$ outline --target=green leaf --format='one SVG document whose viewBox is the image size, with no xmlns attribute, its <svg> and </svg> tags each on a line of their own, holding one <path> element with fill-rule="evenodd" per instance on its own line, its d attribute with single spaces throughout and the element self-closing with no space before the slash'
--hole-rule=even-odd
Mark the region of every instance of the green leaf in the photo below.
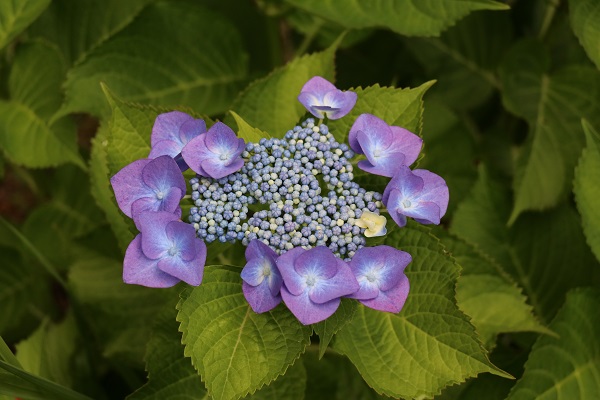
<svg viewBox="0 0 600 400">
<path fill-rule="evenodd" d="M 29 29 L 32 36 L 41 36 L 58 45 L 66 60 L 69 65 L 82 61 L 91 51 L 125 27 L 136 17 L 145 6 L 155 0 L 129 0 L 125 2 L 121 0 L 81 0 L 74 2 L 67 0 L 53 0 L 51 5 Z"/>
<path fill-rule="evenodd" d="M 498 333 L 530 331 L 548 334 L 552 333 L 539 322 L 533 314 L 532 307 L 526 302 L 526 298 L 510 276 L 494 261 L 486 257 L 469 244 L 448 234 L 442 229 L 436 229 L 435 233 L 452 254 L 462 268 L 462 272 L 458 281 L 456 298 L 459 306 L 465 313 L 471 317 L 471 321 L 488 349 L 493 348 Z"/>
<path fill-rule="evenodd" d="M 403 309 L 399 314 L 384 313 L 360 305 L 353 320 L 337 333 L 334 348 L 347 356 L 354 364 L 367 383 L 379 393 L 389 396 L 406 398 L 429 397 L 439 393 L 443 387 L 463 381 L 482 372 L 488 372 L 506 377 L 511 377 L 491 364 L 467 316 L 458 309 L 455 299 L 455 284 L 459 274 L 459 267 L 427 229 L 410 223 L 407 227 L 397 230 L 387 238 L 386 243 L 410 253 L 414 259 L 405 270 L 411 285 L 409 296 Z"/>
<path fill-rule="evenodd" d="M 33 400 L 92 400 L 88 397 L 79 393 L 38 376 L 33 375 L 4 361 L 0 360 L 0 394 L 5 394 L 16 397 L 21 397 Z"/>
<path fill-rule="evenodd" d="M 319 358 L 322 358 L 326 351 L 334 335 L 347 324 L 351 321 L 358 307 L 357 306 L 358 303 L 354 300 L 343 298 L 338 309 L 336 311 L 332 316 L 321 322 L 314 324 L 313 327 L 314 332 L 319 336 Z"/>
<path fill-rule="evenodd" d="M 67 387 L 72 387 L 74 383 L 74 378 L 71 364 L 78 348 L 78 331 L 73 315 L 69 314 L 60 324 L 52 324 L 46 319 L 33 334 L 16 345 L 16 356 L 25 371 L 42 377 Z"/>
<path fill-rule="evenodd" d="M 466 110 L 474 108 L 487 100 L 500 85 L 494 71 L 497 67 L 503 54 L 511 43 L 512 29 L 510 15 L 506 13 L 488 12 L 471 14 L 437 38 L 410 38 L 403 41 L 426 72 L 428 78 L 437 80 L 436 84 L 428 95 L 428 100 L 435 98 L 456 110 Z M 496 33 L 503 32 L 502 36 Z"/>
<path fill-rule="evenodd" d="M 600 291 L 596 288 L 572 290 L 567 296 L 567 300 L 550 325 L 550 329 L 556 332 L 560 337 L 542 336 L 537 340 L 525 365 L 525 371 L 523 376 L 513 388 L 508 398 L 509 400 L 526 399 L 591 399 L 600 397 L 600 315 L 597 311 L 600 307 Z"/>
<path fill-rule="evenodd" d="M 486 9 L 493 10 L 507 10 L 508 6 L 499 2 L 488 0 L 358 0 L 342 5 L 334 0 L 286 0 L 291 4 L 352 29 L 371 27 L 383 27 L 388 28 L 399 34 L 410 36 L 437 36 L 445 29 L 454 24 L 458 20 L 473 11 Z"/>
<path fill-rule="evenodd" d="M 9 340 L 19 336 L 22 332 L 34 328 L 39 322 L 37 318 L 39 310 L 44 310 L 46 305 L 52 304 L 52 300 L 48 276 L 42 271 L 36 268 L 35 264 L 22 262 L 17 252 L 6 248 L 0 248 L 2 252 L 2 265 L 0 269 L 0 304 L 2 304 L 2 313 L 0 313 L 0 334 Z"/>
<path fill-rule="evenodd" d="M 18 47 L 14 62 L 11 69 L 8 85 L 11 98 L 29 107 L 38 117 L 47 122 L 60 106 L 62 102 L 61 86 L 65 78 L 66 68 L 63 58 L 58 49 L 50 43 L 39 40 L 22 44 Z"/>
<path fill-rule="evenodd" d="M 91 194 L 95 200 L 97 205 L 102 209 L 112 229 L 123 252 L 124 252 L 134 236 L 130 229 L 130 224 L 129 220 L 120 210 L 117 206 L 115 197 L 109 179 L 110 175 L 107 163 L 108 153 L 108 139 L 110 132 L 107 123 L 102 123 L 100 126 L 96 135 L 92 140 L 92 145 L 89 165 L 89 169 L 91 185 Z"/>
<path fill-rule="evenodd" d="M 284 373 L 303 351 L 308 343 L 312 331 L 310 327 L 301 325 L 291 313 L 282 305 L 267 313 L 257 314 L 252 311 L 242 293 L 239 269 L 213 266 L 205 268 L 203 283 L 186 294 L 178 306 L 179 312 L 178 316 L 185 346 L 185 355 L 192 358 L 192 362 L 206 383 L 209 394 L 216 400 L 225 399 L 237 399 L 255 391 Z"/>
<path fill-rule="evenodd" d="M 281 399 L 292 400 L 303 400 L 305 397 L 305 393 L 307 378 L 307 373 L 303 363 L 298 359 L 293 365 L 289 367 L 283 376 L 279 376 L 275 381 L 264 387 L 252 395 L 245 397 L 249 400 L 277 400 Z"/>
<path fill-rule="evenodd" d="M 205 114 L 213 114 L 225 111 L 246 80 L 247 68 L 247 56 L 242 47 L 241 39 L 235 27 L 221 15 L 190 1 L 158 2 L 145 8 L 131 24 L 98 47 L 84 60 L 70 71 L 65 84 L 66 98 L 64 107 L 59 111 L 59 115 L 83 111 L 98 115 L 106 114 L 108 109 L 99 84 L 104 82 L 124 100 L 171 107 L 190 106 Z"/>
<path fill-rule="evenodd" d="M 448 186 L 451 195 L 446 217 L 452 214 L 457 205 L 469 193 L 470 189 L 477 179 L 477 174 L 473 167 L 476 163 L 475 142 L 470 134 L 465 122 L 461 119 L 447 107 L 437 101 L 428 101 L 424 111 L 423 120 L 424 158 L 419 161 L 419 168 L 430 170 L 444 178 Z M 453 150 L 449 157 L 449 149 Z"/>
<path fill-rule="evenodd" d="M 107 357 L 134 364 L 141 363 L 145 350 L 145 345 L 150 336 L 152 325 L 147 321 L 153 321 L 159 311 L 167 304 L 172 303 L 180 289 L 176 286 L 170 289 L 160 290 L 122 283 L 122 261 L 102 256 L 88 250 L 80 249 L 79 260 L 72 265 L 69 275 L 69 287 L 70 291 L 80 304 L 82 309 L 82 313 L 86 318 L 103 350 L 103 354 Z"/>
<path fill-rule="evenodd" d="M 562 303 L 566 292 L 571 288 L 587 284 L 590 279 L 595 263 L 584 238 L 577 214 L 571 207 L 564 205 L 546 213 L 527 213 L 522 215 L 512 227 L 508 228 L 505 222 L 510 212 L 510 197 L 509 190 L 494 182 L 482 171 L 480 179 L 474 187 L 472 193 L 457 209 L 454 215 L 451 231 L 500 264 L 517 282 L 524 290 L 537 315 L 544 321 L 549 321 Z"/>
<path fill-rule="evenodd" d="M 334 78 L 334 58 L 337 42 L 325 51 L 308 55 L 295 59 L 282 68 L 277 69 L 267 76 L 251 83 L 240 95 L 231 107 L 234 111 L 250 125 L 265 131 L 274 137 L 282 138 L 288 130 L 292 129 L 302 116 L 306 114 L 306 108 L 296 99 L 303 86 L 310 78 L 318 75 L 330 80 Z M 227 117 L 225 122 L 229 124 Z"/>
<path fill-rule="evenodd" d="M 600 125 L 600 72 L 591 68 L 583 67 L 569 67 L 561 69 L 551 75 L 547 74 L 548 64 L 548 57 L 541 45 L 534 41 L 524 41 L 517 44 L 508 54 L 501 68 L 501 78 L 503 86 L 503 103 L 509 111 L 527 120 L 530 127 L 528 139 L 518 161 L 517 172 L 514 183 L 515 203 L 510 219 L 511 224 L 521 212 L 527 210 L 543 210 L 557 205 L 570 191 L 574 168 L 584 144 L 584 137 L 580 122 L 581 118 L 587 118 L 593 124 Z"/>
<path fill-rule="evenodd" d="M 50 0 L 5 0 L 0 5 L 0 51 L 9 43 L 38 17 L 50 4 Z"/>
<path fill-rule="evenodd" d="M 422 98 L 426 91 L 433 85 L 434 81 L 424 83 L 420 87 L 412 88 L 399 89 L 388 87 L 381 87 L 377 84 L 363 89 L 359 88 L 351 90 L 357 93 L 358 99 L 356 104 L 349 114 L 342 118 L 328 122 L 329 129 L 337 140 L 341 142 L 347 142 L 348 135 L 351 127 L 358 116 L 364 113 L 368 113 L 373 114 L 382 119 L 390 125 L 400 126 L 420 136 L 421 132 L 422 124 L 423 103 Z"/>
<path fill-rule="evenodd" d="M 569 0 L 569 6 L 571 25 L 582 46 L 586 51 L 589 58 L 593 60 L 597 67 L 600 68 L 600 46 L 598 46 L 600 39 L 600 3 L 594 0 Z"/>
<path fill-rule="evenodd" d="M 247 142 L 257 143 L 263 138 L 270 138 L 270 135 L 267 133 L 251 126 L 245 121 L 239 115 L 233 111 L 230 111 L 238 127 L 238 137 L 242 138 Z"/>
<path fill-rule="evenodd" d="M 587 141 L 587 145 L 582 154 L 575 172 L 574 191 L 578 209 L 582 217 L 582 223 L 586 239 L 597 259 L 600 260 L 600 210 L 597 205 L 600 197 L 600 134 L 585 120 L 582 122 Z"/>
<path fill-rule="evenodd" d="M 148 400 L 160 400 L 170 398 L 208 399 L 208 395 L 198 374 L 191 364 L 191 360 L 183 355 L 184 348 L 181 342 L 181 334 L 178 330 L 178 324 L 175 318 L 176 311 L 173 307 L 162 311 L 155 319 L 152 334 L 146 348 L 146 369 L 148 373 L 148 382 L 126 399 L 129 400 L 141 399 Z"/>
</svg>

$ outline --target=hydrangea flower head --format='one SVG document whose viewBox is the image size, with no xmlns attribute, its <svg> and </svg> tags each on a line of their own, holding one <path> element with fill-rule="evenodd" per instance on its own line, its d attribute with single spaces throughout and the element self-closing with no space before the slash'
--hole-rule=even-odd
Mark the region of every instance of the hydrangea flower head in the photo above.
<svg viewBox="0 0 600 400">
<path fill-rule="evenodd" d="M 358 167 L 367 172 L 392 178 L 401 165 L 410 165 L 418 158 L 422 145 L 422 139 L 404 128 L 389 125 L 381 119 L 371 114 L 361 114 L 354 123 L 349 132 L 349 143 L 352 149 L 357 153 L 366 155 L 367 160 L 358 161 Z"/>
<path fill-rule="evenodd" d="M 387 246 L 383 245 L 374 247 L 365 247 L 358 250 L 349 264 L 360 286 L 359 290 L 346 297 L 357 299 L 366 306 L 377 310 L 395 313 L 399 312 L 403 307 L 409 292 L 409 282 L 404 272 L 405 267 L 413 260 L 409 253 Z"/>
<path fill-rule="evenodd" d="M 166 211 L 180 218 L 181 210 L 179 203 L 185 194 L 186 188 L 185 181 L 176 162 L 169 156 L 165 155 L 154 159 L 143 159 L 137 160 L 126 166 L 114 175 L 110 180 L 119 207 L 123 213 L 137 222 L 137 216 L 141 213 L 147 211 Z"/>
<path fill-rule="evenodd" d="M 201 283 L 207 252 L 205 243 L 196 237 L 194 227 L 179 220 L 177 216 L 167 212 L 144 212 L 139 217 L 139 225 L 141 233 L 137 235 L 127 248 L 124 261 L 123 281 L 126 283 L 158 288 L 173 286 L 181 280 L 191 285 L 197 286 Z"/>
<path fill-rule="evenodd" d="M 244 161 L 240 156 L 245 147 L 245 143 L 243 139 L 237 137 L 231 128 L 221 122 L 216 122 L 205 134 L 197 136 L 193 139 L 183 148 L 181 153 L 183 158 L 189 167 L 199 175 L 216 179 L 220 179 L 237 171 L 244 165 Z"/>
<path fill-rule="evenodd" d="M 152 148 L 148 158 L 156 158 L 163 155 L 167 155 L 173 158 L 180 154 L 184 146 L 192 139 L 206 132 L 206 125 L 203 119 L 195 119 L 191 116 L 178 110 L 158 115 L 152 128 L 151 141 Z"/>
<path fill-rule="evenodd" d="M 292 313 L 297 317 L 302 324 L 306 325 L 319 322 L 331 316 L 337 309 L 340 303 L 340 298 L 358 291 L 359 286 L 352 272 L 346 263 L 332 254 L 331 250 L 323 246 L 319 246 L 308 250 L 298 247 L 294 248 L 283 254 L 277 260 L 277 266 L 283 278 L 284 286 L 280 289 L 283 300 Z"/>
<path fill-rule="evenodd" d="M 429 171 L 421 169 L 411 170 L 403 165 L 398 172 L 387 185 L 383 195 L 383 201 L 395 222 L 401 227 L 406 226 L 406 217 L 410 217 L 423 224 L 439 224 L 447 209 L 449 198 L 448 188 L 443 178 Z"/>
<path fill-rule="evenodd" d="M 278 305 L 281 301 L 280 291 L 282 284 L 282 278 L 276 265 L 276 260 L 278 256 L 269 246 L 258 240 L 252 240 L 246 249 L 245 254 L 247 263 L 243 269 L 241 275 L 243 283 L 242 289 L 246 299 L 252 308 L 256 313 L 261 313 L 269 311 Z"/>
<path fill-rule="evenodd" d="M 387 221 L 385 217 L 370 211 L 364 211 L 359 219 L 355 220 L 355 225 L 361 228 L 366 228 L 364 233 L 365 237 L 375 237 L 384 236 L 387 232 L 386 223 Z"/>
<path fill-rule="evenodd" d="M 301 90 L 298 99 L 312 115 L 321 119 L 326 116 L 330 119 L 334 120 L 342 117 L 349 113 L 354 106 L 357 100 L 357 94 L 350 91 L 342 91 L 338 89 L 331 83 L 324 78 L 319 76 L 315 76 L 306 83 Z"/>
</svg>

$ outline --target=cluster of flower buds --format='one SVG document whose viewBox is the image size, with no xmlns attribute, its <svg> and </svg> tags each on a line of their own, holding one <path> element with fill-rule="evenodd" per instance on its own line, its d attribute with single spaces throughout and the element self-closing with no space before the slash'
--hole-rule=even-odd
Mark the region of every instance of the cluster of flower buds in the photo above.
<svg viewBox="0 0 600 400">
<path fill-rule="evenodd" d="M 401 228 L 408 216 L 423 224 L 438 224 L 448 205 L 448 189 L 442 178 L 426 170 L 410 169 L 421 151 L 422 139 L 405 129 L 388 125 L 375 115 L 361 114 L 350 128 L 348 144 L 338 143 L 322 119 L 340 119 L 350 112 L 357 100 L 357 93 L 340 90 L 322 77 L 313 77 L 303 87 L 298 99 L 319 122 L 310 117 L 278 139 L 265 138 L 256 143 L 247 143 L 220 121 L 207 129 L 204 121 L 176 111 L 159 115 L 153 127 L 149 157 L 129 164 L 110 179 L 119 208 L 133 220 L 140 232 L 125 251 L 124 282 L 154 287 L 170 287 L 181 280 L 191 285 L 201 284 L 207 249 L 205 242 L 240 242 L 246 246 L 246 263 L 241 273 L 243 293 L 256 313 L 268 312 L 282 301 L 303 324 L 317 323 L 331 316 L 339 306 L 342 297 L 353 298 L 374 309 L 395 313 L 401 310 L 408 295 L 409 285 L 404 269 L 411 261 L 410 254 L 388 246 L 366 247 L 366 238 L 386 234 L 386 218 L 380 213 L 386 211 Z M 392 178 L 383 193 L 368 191 L 353 181 L 354 154 L 365 155 L 356 165 L 366 172 Z M 187 191 L 182 172 L 189 168 L 197 174 L 190 180 L 192 208 L 185 224 L 182 220 L 180 203 Z M 252 211 L 252 205 L 261 205 L 263 209 Z"/>
</svg>

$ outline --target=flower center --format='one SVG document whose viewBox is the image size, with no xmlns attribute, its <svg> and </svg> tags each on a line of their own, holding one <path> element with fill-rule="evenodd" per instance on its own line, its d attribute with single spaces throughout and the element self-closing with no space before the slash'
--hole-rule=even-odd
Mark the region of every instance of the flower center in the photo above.
<svg viewBox="0 0 600 400">
<path fill-rule="evenodd" d="M 226 153 L 222 153 L 219 157 L 220 160 L 224 161 L 228 159 L 228 155 Z"/>
<path fill-rule="evenodd" d="M 162 200 L 164 197 L 164 193 L 161 191 L 160 191 L 156 193 L 156 197 L 158 200 Z"/>
<path fill-rule="evenodd" d="M 308 275 L 305 277 L 305 281 L 308 287 L 312 287 L 316 284 L 317 280 L 317 278 L 313 275 Z"/>
<path fill-rule="evenodd" d="M 371 283 L 372 283 L 378 280 L 377 276 L 374 272 L 370 271 L 365 276 L 366 279 Z"/>
<path fill-rule="evenodd" d="M 271 274 L 271 270 L 269 266 L 267 265 L 266 264 L 263 268 L 263 269 L 262 273 L 264 277 L 269 277 Z"/>
<path fill-rule="evenodd" d="M 410 208 L 411 206 L 412 205 L 410 200 L 406 199 L 402 201 L 402 206 L 403 204 L 404 208 Z"/>
<path fill-rule="evenodd" d="M 179 251 L 177 247 L 176 246 L 172 246 L 174 247 L 171 247 L 168 251 L 169 256 L 175 256 Z"/>
</svg>

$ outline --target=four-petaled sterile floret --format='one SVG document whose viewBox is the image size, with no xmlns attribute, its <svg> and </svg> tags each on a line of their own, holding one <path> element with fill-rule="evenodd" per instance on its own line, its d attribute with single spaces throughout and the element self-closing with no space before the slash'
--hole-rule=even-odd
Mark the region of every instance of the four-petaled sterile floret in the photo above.
<svg viewBox="0 0 600 400">
<path fill-rule="evenodd" d="M 402 309 L 408 295 L 409 283 L 404 270 L 411 261 L 410 254 L 385 245 L 367 248 L 367 238 L 387 235 L 386 218 L 380 213 L 385 210 L 401 228 L 409 217 L 426 224 L 438 224 L 447 209 L 449 195 L 445 180 L 429 171 L 409 168 L 418 158 L 423 139 L 403 128 L 389 125 L 382 119 L 372 114 L 358 115 L 349 132 L 349 146 L 339 142 L 326 125 L 309 118 L 286 133 L 283 138 L 263 138 L 257 143 L 247 143 L 220 121 L 207 130 L 205 122 L 177 110 L 157 116 L 152 132 L 152 149 L 148 159 L 137 160 L 126 166 L 110 179 L 120 210 L 133 219 L 140 232 L 129 245 L 125 255 L 123 276 L 124 282 L 152 287 L 170 287 L 181 281 L 196 286 L 201 283 L 207 252 L 205 242 L 241 242 L 246 248 L 246 264 L 241 272 L 242 290 L 251 308 L 257 313 L 269 312 L 282 301 L 302 324 L 313 324 L 330 317 L 337 309 L 343 297 L 352 298 L 373 309 L 396 313 Z M 298 99 L 314 117 L 336 119 L 348 114 L 357 102 L 357 93 L 340 90 L 322 77 L 314 77 L 304 85 Z M 365 154 L 358 166 L 367 172 L 391 178 L 383 194 L 362 188 L 354 179 L 354 166 L 351 161 L 355 154 Z M 181 172 L 189 167 L 198 174 L 190 180 L 192 203 L 187 223 L 181 221 L 181 202 L 187 188 Z"/>
</svg>

